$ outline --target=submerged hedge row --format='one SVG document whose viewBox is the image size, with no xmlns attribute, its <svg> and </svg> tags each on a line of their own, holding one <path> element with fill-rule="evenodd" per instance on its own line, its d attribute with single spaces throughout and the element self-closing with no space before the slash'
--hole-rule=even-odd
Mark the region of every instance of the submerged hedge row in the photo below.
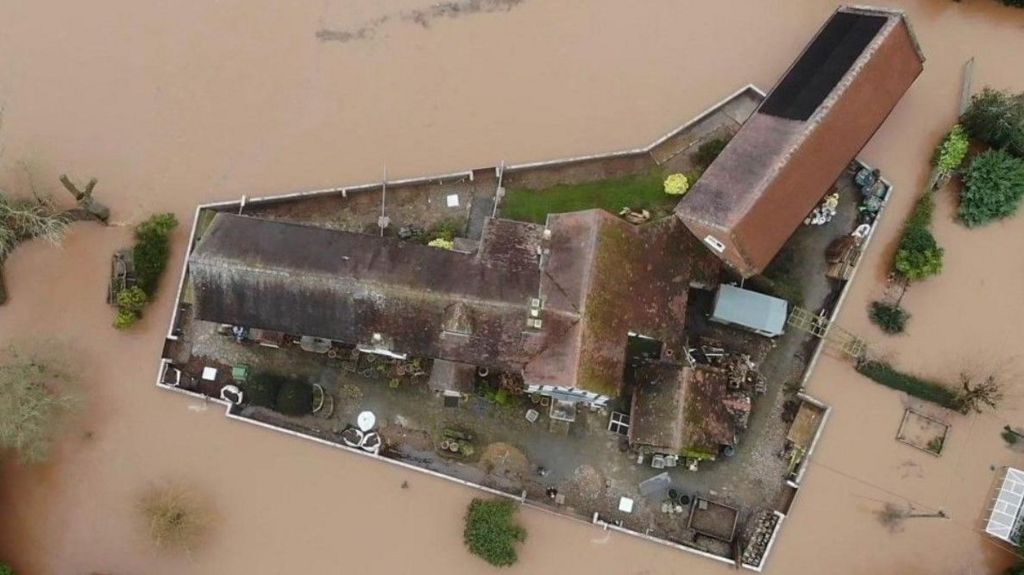
<svg viewBox="0 0 1024 575">
<path fill-rule="evenodd" d="M 898 370 L 888 363 L 883 361 L 875 361 L 863 360 L 856 365 L 856 370 L 863 375 L 878 383 L 896 390 L 905 392 L 912 396 L 955 410 L 960 407 L 957 393 L 949 388 L 937 382 L 921 378 Z"/>
</svg>

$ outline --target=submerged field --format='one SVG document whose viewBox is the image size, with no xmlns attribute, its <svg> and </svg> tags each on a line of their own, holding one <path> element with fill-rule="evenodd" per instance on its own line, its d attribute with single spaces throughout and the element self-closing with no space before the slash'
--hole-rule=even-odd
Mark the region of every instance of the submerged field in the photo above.
<svg viewBox="0 0 1024 575">
<path fill-rule="evenodd" d="M 505 10 L 418 21 L 398 16 L 430 5 L 419 0 L 275 3 L 160 4 L 107 0 L 100 4 L 0 4 L 0 101 L 4 109 L 0 181 L 7 189 L 59 193 L 57 175 L 99 179 L 96 195 L 114 209 L 112 228 L 77 224 L 61 250 L 36 243 L 21 247 L 5 265 L 10 301 L 0 309 L 0 345 L 40 337 L 75 365 L 88 407 L 69 429 L 51 464 L 30 468 L 4 463 L 0 497 L 6 520 L 0 531 L 0 557 L 25 573 L 237 574 L 310 571 L 473 573 L 484 566 L 461 547 L 461 515 L 475 493 L 460 486 L 227 421 L 217 408 L 153 388 L 187 230 L 175 232 L 171 270 L 136 331 L 124 334 L 111 329 L 112 311 L 103 301 L 110 253 L 132 242 L 128 226 L 165 209 L 189 223 L 196 203 L 379 180 L 385 164 L 391 178 L 570 156 L 641 146 L 749 82 L 769 89 L 835 5 L 797 0 L 765 12 L 727 1 L 638 7 L 631 3 L 509 3 Z M 998 435 L 1004 424 L 1024 424 L 1019 377 L 1000 412 L 970 417 L 941 414 L 952 425 L 940 458 L 895 441 L 906 398 L 857 375 L 847 364 L 825 357 L 808 390 L 835 408 L 768 567 L 767 573 L 996 573 L 1012 556 L 978 532 L 997 466 L 1024 462 Z M 936 217 L 936 235 L 948 252 L 944 275 L 915 287 L 903 303 L 914 316 L 905 337 L 885 339 L 867 320 L 866 303 L 878 297 L 900 226 L 925 178 L 932 149 L 955 116 L 963 61 L 976 57 L 975 85 L 1024 89 L 1018 63 L 1005 55 L 1024 52 L 1024 14 L 993 2 L 905 1 L 928 59 L 925 72 L 862 154 L 893 181 L 897 192 L 839 320 L 845 327 L 870 337 L 903 365 L 927 377 L 954 373 L 967 359 L 1003 365 L 1009 374 L 1024 373 L 1015 343 L 1024 340 L 1024 300 L 1012 297 L 1024 284 L 1024 216 L 975 231 L 953 224 L 954 197 L 944 191 Z M 515 573 L 723 573 L 726 568 L 696 557 L 530 510 L 522 517 L 530 534 Z M 169 479 L 187 481 L 214 499 L 216 522 L 206 545 L 191 558 L 172 558 L 152 548 L 141 533 L 133 505 L 148 486 Z M 914 519 L 892 532 L 877 519 L 886 502 L 946 512 L 950 519 Z M 343 43 L 338 34 L 316 37 L 322 28 L 352 32 Z M 609 43 L 605 29 L 629 41 Z"/>
</svg>

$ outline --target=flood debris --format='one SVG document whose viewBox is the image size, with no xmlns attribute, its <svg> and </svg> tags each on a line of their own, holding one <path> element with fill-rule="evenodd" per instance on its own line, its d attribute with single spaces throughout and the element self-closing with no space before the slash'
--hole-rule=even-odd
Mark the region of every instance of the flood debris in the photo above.
<svg viewBox="0 0 1024 575">
<path fill-rule="evenodd" d="M 343 43 L 374 38 L 380 28 L 391 22 L 413 23 L 427 29 L 437 20 L 445 18 L 451 19 L 473 14 L 507 12 L 521 4 L 526 0 L 454 0 L 434 4 L 428 7 L 381 15 L 351 29 L 340 29 L 322 28 L 316 31 L 316 38 L 322 42 L 336 42 Z"/>
<path fill-rule="evenodd" d="M 768 509 L 762 509 L 755 514 L 748 524 L 754 526 L 742 552 L 741 559 L 743 564 L 756 567 L 761 566 L 771 543 L 780 520 L 780 514 Z"/>
<path fill-rule="evenodd" d="M 110 215 L 110 211 L 108 207 L 93 198 L 93 191 L 98 182 L 97 178 L 91 178 L 84 188 L 80 190 L 71 180 L 67 175 L 62 174 L 59 179 L 64 188 L 74 197 L 79 208 L 79 210 L 72 211 L 71 216 L 74 219 L 93 219 L 104 224 L 108 223 Z"/>
</svg>

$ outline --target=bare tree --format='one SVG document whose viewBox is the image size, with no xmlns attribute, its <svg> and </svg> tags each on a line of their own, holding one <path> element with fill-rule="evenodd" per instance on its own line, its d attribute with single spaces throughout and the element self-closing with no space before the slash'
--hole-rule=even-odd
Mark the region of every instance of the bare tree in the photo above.
<svg viewBox="0 0 1024 575">
<path fill-rule="evenodd" d="M 897 532 L 902 531 L 904 521 L 908 519 L 921 518 L 937 518 L 944 519 L 948 517 L 942 509 L 932 512 L 920 512 L 915 510 L 913 505 L 909 504 L 905 507 L 900 506 L 891 502 L 887 502 L 881 510 L 877 511 L 878 518 L 881 523 L 892 532 Z"/>
<path fill-rule="evenodd" d="M 58 244 L 62 240 L 69 220 L 65 215 L 57 213 L 53 206 L 44 198 L 36 194 L 34 190 L 32 199 L 15 199 L 8 196 L 4 190 L 0 188 L 0 305 L 6 301 L 6 292 L 2 275 L 4 261 L 18 243 L 35 238 L 42 238 Z M 3 118 L 3 108 L 0 106 L 0 132 L 2 132 Z M 0 146 L 0 157 L 4 151 Z"/>
<path fill-rule="evenodd" d="M 903 522 L 907 515 L 907 511 L 892 503 L 886 503 L 882 509 L 877 512 L 879 521 L 891 532 L 898 532 L 902 530 Z"/>
<path fill-rule="evenodd" d="M 166 551 L 190 553 L 197 550 L 210 530 L 213 517 L 209 502 L 193 489 L 182 485 L 163 485 L 149 488 L 141 497 L 139 507 L 146 522 L 148 534 L 156 546 Z"/>
<path fill-rule="evenodd" d="M 68 222 L 67 218 L 56 212 L 48 201 L 39 198 L 27 199 L 11 199 L 0 190 L 0 261 L 5 259 L 18 243 L 35 238 L 41 238 L 56 244 L 60 243 L 64 236 Z"/>
<path fill-rule="evenodd" d="M 0 357 L 0 447 L 16 450 L 22 462 L 33 463 L 45 460 L 62 422 L 63 416 L 78 407 L 79 399 L 67 390 L 68 377 L 55 360 L 23 353 L 12 348 Z"/>
<path fill-rule="evenodd" d="M 956 403 L 960 412 L 965 414 L 970 413 L 981 413 L 986 408 L 995 409 L 1004 396 L 1002 385 L 994 375 L 989 375 L 977 383 L 974 377 L 962 371 L 960 375 L 961 390 L 958 395 Z"/>
</svg>

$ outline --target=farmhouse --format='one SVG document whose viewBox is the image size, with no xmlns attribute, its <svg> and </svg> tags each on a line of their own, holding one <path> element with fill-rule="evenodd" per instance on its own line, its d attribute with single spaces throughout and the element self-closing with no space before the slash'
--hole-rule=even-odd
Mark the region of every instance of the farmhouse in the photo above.
<svg viewBox="0 0 1024 575">
<path fill-rule="evenodd" d="M 427 246 L 413 242 L 218 212 L 189 259 L 196 319 L 335 342 L 369 353 L 399 358 L 422 357 L 522 375 L 527 391 L 602 405 L 620 392 L 628 333 L 642 333 L 663 343 L 665 356 L 683 357 L 682 325 L 691 280 L 712 277 L 719 264 L 672 218 L 641 230 L 599 209 L 551 216 L 546 226 L 489 218 L 476 250 L 469 253 Z"/>
</svg>

